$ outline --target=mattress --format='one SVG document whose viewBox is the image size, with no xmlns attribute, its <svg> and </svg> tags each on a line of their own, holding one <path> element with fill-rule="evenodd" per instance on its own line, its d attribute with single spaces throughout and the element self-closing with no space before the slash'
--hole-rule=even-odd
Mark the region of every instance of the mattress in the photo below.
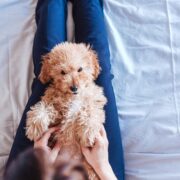
<svg viewBox="0 0 180 180">
<path fill-rule="evenodd" d="M 180 180 L 180 114 L 180 32 L 180 1 L 174 0 L 104 0 L 104 10 L 110 45 L 112 71 L 115 76 L 113 83 L 115 91 L 122 136 L 125 161 L 125 170 L 126 180 Z"/>
</svg>

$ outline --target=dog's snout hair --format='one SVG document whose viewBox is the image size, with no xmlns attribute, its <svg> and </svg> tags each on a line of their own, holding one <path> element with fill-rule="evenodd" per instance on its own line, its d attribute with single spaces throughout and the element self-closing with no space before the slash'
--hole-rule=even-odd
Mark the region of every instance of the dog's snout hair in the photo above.
<svg viewBox="0 0 180 180">
<path fill-rule="evenodd" d="M 80 77 L 76 76 L 74 77 L 72 77 L 72 86 L 74 86 L 78 88 L 79 86 L 79 82 L 78 78 Z"/>
</svg>

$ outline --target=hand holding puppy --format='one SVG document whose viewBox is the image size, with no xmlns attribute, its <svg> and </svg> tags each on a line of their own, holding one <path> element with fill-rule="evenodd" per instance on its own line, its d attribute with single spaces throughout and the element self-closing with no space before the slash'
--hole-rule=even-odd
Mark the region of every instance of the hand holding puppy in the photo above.
<svg viewBox="0 0 180 180">
<path fill-rule="evenodd" d="M 114 174 L 110 164 L 109 165 L 108 154 L 108 141 L 104 127 L 102 125 L 102 127 L 97 138 L 96 138 L 94 146 L 91 148 L 85 147 L 81 147 L 82 151 L 83 154 L 88 162 L 93 168 L 99 176 L 101 178 L 99 179 L 107 180 L 111 179 L 112 180 L 117 180 L 117 179 Z"/>
<path fill-rule="evenodd" d="M 43 136 L 34 142 L 34 148 L 39 148 L 44 150 L 45 152 L 46 150 L 47 156 L 48 156 L 51 163 L 54 163 L 56 160 L 58 156 L 60 149 L 60 144 L 58 143 L 56 143 L 52 149 L 48 146 L 48 141 L 51 136 L 54 132 L 58 131 L 59 129 L 58 127 L 54 127 L 52 128 L 51 128 L 47 131 L 45 132 Z"/>
</svg>

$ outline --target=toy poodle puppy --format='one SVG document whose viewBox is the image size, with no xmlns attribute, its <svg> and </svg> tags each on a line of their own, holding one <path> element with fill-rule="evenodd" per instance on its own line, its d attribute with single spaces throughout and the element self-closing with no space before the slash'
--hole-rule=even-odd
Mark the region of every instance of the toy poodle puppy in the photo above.
<svg viewBox="0 0 180 180">
<path fill-rule="evenodd" d="M 51 52 L 43 56 L 42 66 L 39 78 L 42 83 L 51 83 L 46 90 L 44 96 L 41 97 L 41 101 L 34 105 L 27 114 L 26 130 L 26 134 L 29 139 L 34 141 L 42 136 L 43 133 L 50 127 L 59 125 L 60 129 L 55 135 L 56 140 L 61 144 L 61 153 L 70 156 L 74 159 L 78 159 L 84 162 L 89 174 L 89 178 L 94 180 L 98 178 L 94 171 L 90 167 L 82 156 L 80 145 L 85 146 L 92 147 L 101 127 L 105 120 L 105 114 L 103 109 L 107 101 L 103 93 L 102 87 L 97 86 L 94 81 L 96 80 L 100 72 L 100 68 L 96 54 L 90 47 L 83 44 L 70 43 L 66 42 L 54 47 Z"/>
</svg>

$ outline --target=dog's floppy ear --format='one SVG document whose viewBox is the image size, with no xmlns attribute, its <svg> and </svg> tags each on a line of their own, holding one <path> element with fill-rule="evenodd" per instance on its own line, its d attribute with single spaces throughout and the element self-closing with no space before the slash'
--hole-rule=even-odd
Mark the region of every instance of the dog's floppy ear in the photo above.
<svg viewBox="0 0 180 180">
<path fill-rule="evenodd" d="M 49 53 L 43 56 L 42 57 L 42 64 L 40 73 L 39 77 L 40 81 L 44 84 L 49 82 L 51 80 L 50 71 L 51 66 L 50 59 L 50 55 Z"/>
<path fill-rule="evenodd" d="M 89 49 L 90 55 L 92 61 L 93 69 L 93 76 L 95 81 L 100 73 L 101 69 L 99 63 L 97 54 L 95 53 L 96 52 L 91 49 Z"/>
</svg>

